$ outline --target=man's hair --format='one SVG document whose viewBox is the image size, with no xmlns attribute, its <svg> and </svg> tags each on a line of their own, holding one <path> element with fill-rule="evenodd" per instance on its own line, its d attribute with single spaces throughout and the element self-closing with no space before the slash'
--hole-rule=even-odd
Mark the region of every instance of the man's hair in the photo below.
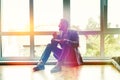
<svg viewBox="0 0 120 80">
<path fill-rule="evenodd" d="M 69 26 L 69 22 L 65 19 L 63 19 L 65 18 L 61 19 L 62 24 L 66 25 L 67 28 Z"/>
</svg>

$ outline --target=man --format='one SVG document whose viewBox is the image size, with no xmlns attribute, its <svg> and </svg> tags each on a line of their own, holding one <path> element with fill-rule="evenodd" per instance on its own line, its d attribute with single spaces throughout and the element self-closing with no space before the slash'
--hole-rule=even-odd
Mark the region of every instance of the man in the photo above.
<svg viewBox="0 0 120 80">
<path fill-rule="evenodd" d="M 39 62 L 36 67 L 33 68 L 34 71 L 44 70 L 45 68 L 45 66 L 44 66 L 49 57 L 52 51 L 54 56 L 57 60 L 57 63 L 53 69 L 51 70 L 51 74 L 52 73 L 56 72 L 61 71 L 61 67 L 64 65 L 65 66 L 77 66 L 81 64 L 82 64 L 83 60 L 82 62 L 82 58 L 78 50 L 79 44 L 79 40 L 78 33 L 76 31 L 72 30 L 68 30 L 69 24 L 67 20 L 65 19 L 61 19 L 61 20 L 59 24 L 59 33 L 54 33 L 53 35 L 53 39 L 52 39 L 50 44 L 47 45 L 41 57 Z M 58 43 L 61 46 L 59 47 L 58 48 Z"/>
</svg>

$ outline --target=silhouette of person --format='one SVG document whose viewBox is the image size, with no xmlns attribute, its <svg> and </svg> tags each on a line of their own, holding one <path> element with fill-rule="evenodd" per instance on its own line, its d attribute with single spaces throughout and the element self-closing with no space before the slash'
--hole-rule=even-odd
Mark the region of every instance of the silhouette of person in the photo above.
<svg viewBox="0 0 120 80">
<path fill-rule="evenodd" d="M 59 32 L 57 33 L 58 32 L 53 33 L 53 38 L 51 39 L 51 43 L 48 44 L 45 49 L 37 65 L 37 66 L 34 67 L 33 70 L 34 71 L 44 70 L 45 68 L 45 64 L 47 61 L 52 51 L 54 56 L 57 60 L 57 62 L 54 68 L 52 70 L 51 68 L 51 73 L 57 72 L 61 71 L 62 66 L 78 66 L 83 63 L 83 62 L 82 58 L 78 49 L 79 45 L 79 37 L 77 31 L 68 29 L 69 28 L 69 24 L 67 20 L 65 19 L 61 19 L 59 25 Z M 58 48 L 58 43 L 61 46 L 59 47 Z"/>
</svg>

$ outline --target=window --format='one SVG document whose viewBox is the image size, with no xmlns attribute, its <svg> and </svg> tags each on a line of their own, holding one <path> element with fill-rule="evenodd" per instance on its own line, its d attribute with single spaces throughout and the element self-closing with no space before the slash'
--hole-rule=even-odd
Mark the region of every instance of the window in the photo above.
<svg viewBox="0 0 120 80">
<path fill-rule="evenodd" d="M 120 34 L 109 34 L 105 35 L 104 39 L 105 51 L 105 56 L 107 57 L 120 56 Z"/>
<path fill-rule="evenodd" d="M 29 36 L 2 36 L 2 57 L 30 57 L 30 46 L 29 48 L 30 44 L 30 41 Z"/>
<path fill-rule="evenodd" d="M 40 57 L 45 49 L 46 45 L 51 42 L 51 40 L 52 36 L 50 35 L 42 35 L 38 36 L 35 36 L 35 57 Z"/>
<path fill-rule="evenodd" d="M 81 35 L 79 36 L 80 40 L 79 42 L 81 43 L 79 43 L 80 45 L 79 49 L 82 56 L 85 57 L 100 57 L 100 36 L 98 35 Z"/>
<path fill-rule="evenodd" d="M 100 30 L 100 0 L 71 0 L 71 8 L 70 6 L 71 14 L 71 27 L 74 28 L 75 28 L 80 31 L 96 31 Z"/>
<path fill-rule="evenodd" d="M 119 52 L 120 52 L 119 48 L 120 41 L 119 43 L 120 30 L 119 32 L 120 25 L 119 21 L 120 21 L 119 17 L 120 11 L 118 10 L 119 4 L 119 0 L 67 0 L 0 0 L 1 5 L 0 14 L 1 12 L 0 23 L 0 38 L 1 36 L 0 43 L 1 51 L 0 55 L 0 59 L 14 57 L 18 57 L 28 59 L 28 58 L 33 60 L 40 58 L 47 44 L 51 42 L 52 35 L 51 35 L 54 31 L 58 31 L 59 29 L 58 25 L 60 21 L 61 18 L 67 18 L 70 23 L 70 28 L 78 30 L 79 34 L 80 41 L 80 45 L 79 49 L 82 56 L 82 57 L 91 58 L 105 57 L 120 56 Z M 51 55 L 50 59 L 54 59 L 55 58 Z"/>
<path fill-rule="evenodd" d="M 79 35 L 80 41 L 79 41 L 80 43 L 80 48 L 79 48 L 81 53 L 83 57 L 100 57 L 100 36 L 99 31 L 101 31 L 100 24 L 100 0 L 71 0 L 70 5 L 71 5 L 70 9 L 71 13 L 70 17 L 71 21 L 70 19 L 71 23 L 71 28 L 74 29 L 78 30 L 80 33 L 80 37 Z M 92 33 L 96 32 L 95 33 L 95 34 Z M 89 31 L 91 32 L 88 32 Z"/>
<path fill-rule="evenodd" d="M 58 31 L 58 25 L 61 18 L 63 18 L 63 0 L 34 0 L 34 31 Z"/>
<path fill-rule="evenodd" d="M 109 0 L 108 3 L 108 17 L 107 21 L 108 19 L 107 28 L 120 28 L 120 14 L 119 16 L 120 12 L 118 9 L 119 6 L 120 8 L 120 1 L 118 0 Z"/>
<path fill-rule="evenodd" d="M 23 31 L 30 31 L 30 29 L 29 25 L 30 27 L 29 22 L 29 0 L 1 0 L 1 5 L 2 3 L 1 10 L 1 26 L 2 32 L 16 32 L 20 31 L 18 32 Z"/>
</svg>

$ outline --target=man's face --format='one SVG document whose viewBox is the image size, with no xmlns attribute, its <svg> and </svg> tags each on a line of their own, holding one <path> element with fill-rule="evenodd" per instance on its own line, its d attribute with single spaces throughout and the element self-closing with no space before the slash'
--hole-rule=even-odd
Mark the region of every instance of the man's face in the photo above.
<svg viewBox="0 0 120 80">
<path fill-rule="evenodd" d="M 61 20 L 61 22 L 59 24 L 59 30 L 66 31 L 67 31 L 68 24 L 66 24 L 68 23 Z"/>
</svg>

